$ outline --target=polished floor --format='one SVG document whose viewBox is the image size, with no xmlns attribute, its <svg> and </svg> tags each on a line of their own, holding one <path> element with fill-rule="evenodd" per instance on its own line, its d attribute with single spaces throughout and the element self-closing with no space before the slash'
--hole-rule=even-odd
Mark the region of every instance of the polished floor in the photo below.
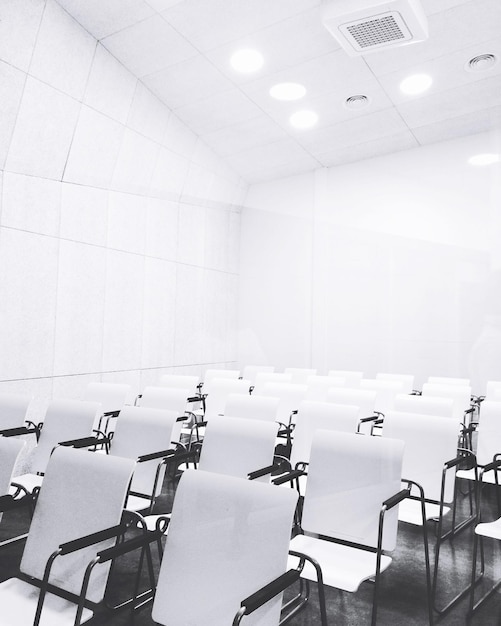
<svg viewBox="0 0 501 626">
<path fill-rule="evenodd" d="M 383 574 L 378 621 L 379 626 L 425 626 L 428 622 L 426 603 L 425 575 L 421 529 L 401 524 L 399 531 L 399 542 L 390 568 Z M 442 543 L 440 581 L 438 592 L 438 602 L 444 603 L 468 583 L 471 571 L 472 527 L 466 529 L 452 540 Z M 331 589 L 326 589 L 328 618 L 329 626 L 362 626 L 370 623 L 373 584 L 365 582 L 355 595 Z M 436 619 L 436 623 L 448 626 L 467 624 L 474 626 L 492 626 L 501 625 L 501 591 L 495 594 L 467 621 L 467 598 L 459 602 L 447 614 Z M 89 624 L 93 626 L 150 626 L 156 623 L 151 619 L 151 605 L 147 605 L 132 617 L 128 610 L 96 616 Z M 109 598 L 112 603 L 133 587 L 136 556 L 126 556 L 117 564 L 109 585 Z M 20 541 L 0 549 L 0 579 L 3 580 L 17 573 L 24 543 Z M 501 551 L 496 541 L 490 541 L 486 546 L 487 567 L 484 579 L 479 586 L 479 593 L 490 584 L 494 574 L 501 578 Z M 16 534 L 27 528 L 26 512 L 5 513 L 0 526 L 0 539 Z M 313 584 L 309 606 L 289 623 L 293 626 L 308 626 L 320 624 L 316 588 Z M 484 497 L 485 521 L 496 518 L 493 489 L 487 487 Z M 166 478 L 162 499 L 158 504 L 160 510 L 164 511 L 170 506 L 172 498 L 172 483 Z M 186 597 L 188 603 L 196 592 L 197 586 L 203 584 L 194 571 L 193 580 L 186 580 Z M 434 545 L 434 522 L 429 524 L 430 534 L 430 545 Z M 466 498 L 460 496 L 461 513 L 466 512 Z M 156 572 L 159 568 L 155 550 L 153 550 Z M 2 620 L 0 606 L 0 625 Z"/>
</svg>

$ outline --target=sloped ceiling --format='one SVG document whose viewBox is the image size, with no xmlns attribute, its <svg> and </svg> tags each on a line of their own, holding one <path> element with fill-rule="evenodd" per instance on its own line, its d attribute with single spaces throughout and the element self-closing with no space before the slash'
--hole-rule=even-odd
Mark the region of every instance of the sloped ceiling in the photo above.
<svg viewBox="0 0 501 626">
<path fill-rule="evenodd" d="M 237 172 L 250 183 L 327 167 L 499 127 L 501 122 L 501 0 L 421 0 L 428 19 L 429 38 L 421 43 L 379 51 L 362 57 L 349 57 L 321 23 L 321 0 L 85 0 L 57 0 L 70 13 Z M 230 66 L 230 55 L 241 47 L 259 49 L 266 62 L 255 74 L 239 74 Z M 434 82 L 424 96 L 404 96 L 398 87 L 402 79 L 413 73 L 428 73 Z M 268 89 L 278 82 L 300 82 L 308 89 L 301 101 L 285 102 L 272 99 Z M 308 130 L 294 129 L 289 122 L 290 115 L 300 109 L 312 109 L 320 115 L 316 126 Z M 464 65 L 477 54 L 494 53 L 499 61 L 487 71 L 467 72 Z M 368 107 L 352 111 L 343 106 L 347 96 L 366 94 L 370 100 Z"/>
</svg>

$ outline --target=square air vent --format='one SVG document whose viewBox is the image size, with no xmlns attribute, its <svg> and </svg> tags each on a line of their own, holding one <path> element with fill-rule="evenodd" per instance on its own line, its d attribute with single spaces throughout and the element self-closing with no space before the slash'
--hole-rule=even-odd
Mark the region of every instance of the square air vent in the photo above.
<svg viewBox="0 0 501 626">
<path fill-rule="evenodd" d="M 426 17 L 420 5 L 418 0 L 331 0 L 323 6 L 323 23 L 340 44 L 350 55 L 355 56 L 391 47 L 399 46 L 425 40 L 427 36 L 427 26 Z"/>
</svg>

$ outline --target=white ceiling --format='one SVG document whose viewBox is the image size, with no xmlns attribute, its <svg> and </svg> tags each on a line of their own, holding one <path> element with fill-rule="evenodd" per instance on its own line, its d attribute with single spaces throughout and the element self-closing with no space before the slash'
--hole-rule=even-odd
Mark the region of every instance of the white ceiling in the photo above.
<svg viewBox="0 0 501 626">
<path fill-rule="evenodd" d="M 146 85 L 245 180 L 254 182 L 307 171 L 501 127 L 501 0 L 420 0 L 428 17 L 429 37 L 425 42 L 380 51 L 361 57 L 349 57 L 321 23 L 320 10 L 321 0 L 85 0 L 57 0 L 61 5 Z M 228 63 L 232 53 L 241 48 L 257 48 L 265 58 L 264 67 L 255 74 L 237 74 Z M 405 76 L 422 71 L 434 77 L 431 89 L 422 96 L 404 96 L 397 87 Z M 269 97 L 270 86 L 284 81 L 301 82 L 307 89 L 307 95 L 298 102 L 280 102 Z M 292 129 L 288 117 L 298 109 L 314 109 L 319 115 L 319 123 L 311 130 Z M 494 53 L 500 61 L 490 69 L 482 72 L 465 72 L 464 65 L 473 56 L 485 53 Z M 342 104 L 347 97 L 361 93 L 370 97 L 370 107 L 356 111 L 346 109 Z"/>
</svg>

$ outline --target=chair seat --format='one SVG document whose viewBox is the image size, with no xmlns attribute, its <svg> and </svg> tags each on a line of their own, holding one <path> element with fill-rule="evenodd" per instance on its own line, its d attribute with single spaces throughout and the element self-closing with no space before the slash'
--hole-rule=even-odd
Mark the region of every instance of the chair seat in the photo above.
<svg viewBox="0 0 501 626">
<path fill-rule="evenodd" d="M 456 477 L 475 481 L 475 472 L 474 468 L 466 470 L 458 470 L 456 473 Z M 495 484 L 495 475 L 493 470 L 486 472 L 482 475 L 482 480 L 484 483 Z M 498 475 L 498 481 L 501 485 L 501 475 Z"/>
<path fill-rule="evenodd" d="M 2 607 L 1 626 L 26 626 L 33 623 L 39 596 L 39 589 L 19 579 L 13 578 L 0 584 L 0 603 Z M 46 596 L 39 626 L 70 626 L 74 624 L 77 606 L 73 603 L 49 593 Z M 93 612 L 84 608 L 81 623 L 89 621 L 93 616 Z"/>
<path fill-rule="evenodd" d="M 128 495 L 125 507 L 126 510 L 137 512 L 143 511 L 151 506 L 151 498 L 147 497 L 143 497 L 134 495 Z"/>
<path fill-rule="evenodd" d="M 376 554 L 363 550 L 304 535 L 298 535 L 291 540 L 290 549 L 308 555 L 318 562 L 322 570 L 324 584 L 349 592 L 356 592 L 362 582 L 375 576 L 376 570 Z M 312 565 L 307 561 L 301 576 L 313 581 L 317 580 L 316 572 Z M 392 558 L 386 555 L 382 555 L 381 564 L 381 573 L 390 565 Z M 289 557 L 288 568 L 296 567 L 298 562 L 297 557 Z"/>
<path fill-rule="evenodd" d="M 478 524 L 475 529 L 475 533 L 479 535 L 501 540 L 501 518 L 500 518 L 492 522 Z"/>
<path fill-rule="evenodd" d="M 12 483 L 13 486 L 19 485 L 25 489 L 28 493 L 32 493 L 36 487 L 41 487 L 43 480 L 43 476 L 35 474 L 22 474 L 24 475 L 17 476 L 13 478 Z M 14 493 L 16 490 L 11 486 L 9 493 Z"/>
<path fill-rule="evenodd" d="M 420 501 L 406 499 L 399 504 L 398 520 L 403 522 L 419 526 L 422 526 L 422 518 L 421 505 Z M 438 518 L 440 514 L 440 505 L 438 504 L 425 502 L 425 512 L 426 520 Z M 450 507 L 443 506 L 443 513 L 445 515 L 450 511 Z"/>
</svg>

